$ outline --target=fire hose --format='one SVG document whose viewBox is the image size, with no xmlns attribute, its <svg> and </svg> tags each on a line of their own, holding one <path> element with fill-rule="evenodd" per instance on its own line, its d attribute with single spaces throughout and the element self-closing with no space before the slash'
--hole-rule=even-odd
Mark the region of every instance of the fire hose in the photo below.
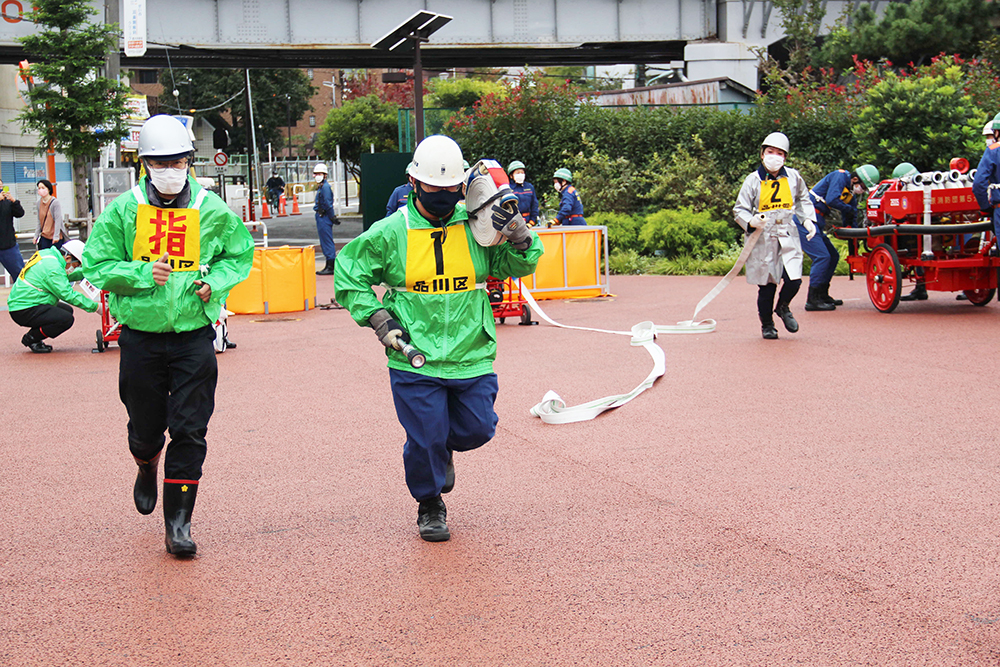
<svg viewBox="0 0 1000 667">
<path fill-rule="evenodd" d="M 943 235 L 977 233 L 994 229 L 992 221 L 985 222 L 935 225 L 893 224 L 860 228 L 834 228 L 830 231 L 836 238 L 847 239 L 853 239 L 886 236 L 921 235 Z"/>
<path fill-rule="evenodd" d="M 522 289 L 522 293 L 533 313 L 551 325 L 562 328 L 630 336 L 632 346 L 643 346 L 653 359 L 653 368 L 644 380 L 628 393 L 609 396 L 573 406 L 567 406 L 564 400 L 553 390 L 547 391 L 540 402 L 530 409 L 531 414 L 538 417 L 547 424 L 564 424 L 590 420 L 604 412 L 624 405 L 649 388 L 665 373 L 665 354 L 655 341 L 657 334 L 679 334 L 710 333 L 716 329 L 716 321 L 711 319 L 696 321 L 699 312 L 730 284 L 744 266 L 751 252 L 764 231 L 764 227 L 758 227 L 748 238 L 741 253 L 733 267 L 697 305 L 691 319 L 679 322 L 675 325 L 656 325 L 650 321 L 641 322 L 633 326 L 630 331 L 617 331 L 560 324 L 548 316 L 541 308 L 528 289 Z"/>
</svg>

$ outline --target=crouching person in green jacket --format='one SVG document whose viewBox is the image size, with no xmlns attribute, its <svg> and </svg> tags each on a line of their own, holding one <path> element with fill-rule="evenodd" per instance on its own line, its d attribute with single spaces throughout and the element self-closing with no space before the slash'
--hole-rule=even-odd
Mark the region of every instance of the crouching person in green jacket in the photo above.
<svg viewBox="0 0 1000 667">
<path fill-rule="evenodd" d="M 390 382 L 397 416 L 406 433 L 403 455 L 406 485 L 418 505 L 417 523 L 420 537 L 433 543 L 450 539 L 446 510 L 441 494 L 450 492 L 454 485 L 453 453 L 476 449 L 492 439 L 498 419 L 494 407 L 498 386 L 492 363 L 496 356 L 496 332 L 491 305 L 485 288 L 486 276 L 504 278 L 531 274 L 544 250 L 538 236 L 529 230 L 518 212 L 493 204 L 487 218 L 500 235 L 498 245 L 478 245 L 469 225 L 462 185 L 465 176 L 461 149 L 451 138 L 438 135 L 425 138 L 416 148 L 408 173 L 414 181 L 414 189 L 402 207 L 342 248 L 335 266 L 335 298 L 348 309 L 353 319 L 361 326 L 371 326 L 387 352 Z M 411 346 L 423 353 L 424 363 L 411 363 L 406 353 Z M 381 304 L 372 288 L 376 285 L 388 286 Z"/>
<path fill-rule="evenodd" d="M 96 312 L 98 304 L 72 288 L 72 282 L 82 278 L 81 265 L 84 243 L 77 240 L 69 240 L 60 249 L 52 247 L 37 251 L 23 268 L 8 297 L 8 308 L 12 320 L 20 326 L 29 328 L 20 341 L 34 353 L 47 353 L 52 351 L 52 346 L 44 343 L 43 339 L 57 337 L 72 327 L 74 319 L 72 304 L 88 312 Z"/>
<path fill-rule="evenodd" d="M 214 409 L 217 374 L 213 327 L 230 289 L 250 275 L 254 242 L 242 222 L 216 194 L 201 187 L 189 173 L 193 148 L 187 128 L 172 116 L 158 115 L 148 119 L 140 130 L 138 152 L 147 174 L 134 189 L 116 198 L 97 220 L 83 256 L 83 271 L 89 282 L 109 292 L 108 308 L 122 326 L 119 342 L 120 350 L 119 395 L 128 412 L 128 446 L 139 467 L 133 493 L 136 509 L 142 514 L 152 514 L 157 501 L 158 463 L 165 444 L 164 431 L 171 433 L 164 463 L 163 498 L 167 552 L 180 556 L 196 554 L 196 545 L 190 535 L 190 522 L 205 457 L 207 426 Z"/>
</svg>

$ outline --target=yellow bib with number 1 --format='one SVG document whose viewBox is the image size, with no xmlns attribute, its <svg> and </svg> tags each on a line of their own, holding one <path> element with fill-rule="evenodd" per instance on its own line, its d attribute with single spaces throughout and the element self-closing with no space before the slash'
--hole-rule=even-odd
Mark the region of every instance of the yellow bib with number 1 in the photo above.
<svg viewBox="0 0 1000 667">
<path fill-rule="evenodd" d="M 782 209 L 787 210 L 791 210 L 794 204 L 789 184 L 787 178 L 783 177 L 773 180 L 766 180 L 761 182 L 760 197 L 758 207 L 758 212 L 765 212 Z"/>
<path fill-rule="evenodd" d="M 465 292 L 475 288 L 475 270 L 470 253 L 465 224 L 449 226 L 446 233 L 441 229 L 407 229 L 406 287 L 408 291 L 430 294 L 439 294 Z"/>
<path fill-rule="evenodd" d="M 154 262 L 165 253 L 169 253 L 169 263 L 174 271 L 194 271 L 199 269 L 200 257 L 200 212 L 196 209 L 163 209 L 146 204 L 140 204 L 137 211 L 136 232 L 132 257 L 134 261 Z"/>
</svg>

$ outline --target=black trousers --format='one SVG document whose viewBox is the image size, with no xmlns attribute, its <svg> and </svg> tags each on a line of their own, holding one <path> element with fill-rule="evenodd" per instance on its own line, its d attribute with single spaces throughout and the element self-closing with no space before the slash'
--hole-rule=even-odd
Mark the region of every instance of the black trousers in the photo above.
<svg viewBox="0 0 1000 667">
<path fill-rule="evenodd" d="M 209 326 L 194 331 L 179 333 L 150 333 L 123 327 L 118 341 L 120 349 L 119 395 L 129 414 L 128 437 L 130 452 L 138 459 L 149 460 L 164 448 L 166 430 L 171 439 L 164 458 L 164 475 L 166 479 L 196 481 L 200 479 L 207 448 L 205 437 L 209 421 L 214 411 L 214 400 L 217 381 L 217 363 L 213 346 L 214 330 Z"/>
<path fill-rule="evenodd" d="M 24 309 L 10 312 L 10 316 L 15 323 L 23 327 L 28 327 L 36 342 L 46 338 L 55 338 L 71 328 L 74 323 L 73 306 L 63 302 L 59 302 L 53 306 L 49 304 L 34 306 Z"/>
<path fill-rule="evenodd" d="M 757 300 L 758 312 L 761 322 L 771 322 L 773 319 L 771 314 L 774 307 L 774 299 L 777 286 L 773 283 L 769 283 L 758 287 L 758 296 Z M 778 296 L 778 301 L 786 304 L 790 303 L 801 287 L 802 279 L 790 280 L 788 276 L 787 271 L 783 269 L 782 278 L 782 286 Z"/>
</svg>

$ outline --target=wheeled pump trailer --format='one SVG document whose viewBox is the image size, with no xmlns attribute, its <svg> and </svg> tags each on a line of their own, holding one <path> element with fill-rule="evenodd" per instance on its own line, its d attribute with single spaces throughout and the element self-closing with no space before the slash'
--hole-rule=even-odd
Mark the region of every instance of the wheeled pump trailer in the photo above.
<svg viewBox="0 0 1000 667">
<path fill-rule="evenodd" d="M 991 219 L 984 219 L 971 188 L 974 171 L 969 174 L 967 161 L 961 158 L 952 160 L 952 169 L 947 172 L 931 172 L 900 179 L 883 180 L 869 196 L 866 213 L 867 226 L 862 228 L 832 228 L 833 237 L 849 240 L 850 253 L 846 258 L 851 273 L 865 274 L 869 297 L 877 310 L 889 314 L 898 306 L 904 278 L 913 283 L 922 282 L 928 291 L 963 292 L 971 304 L 984 307 L 995 296 L 1000 258 L 996 256 L 997 243 Z"/>
<path fill-rule="evenodd" d="M 532 322 L 530 309 L 522 292 L 522 283 L 520 279 L 509 279 L 503 280 L 489 276 L 487 280 L 487 288 L 494 318 L 498 319 L 500 323 L 504 324 L 507 317 L 520 317 L 519 325 L 528 325 L 537 324 L 537 320 Z"/>
</svg>

